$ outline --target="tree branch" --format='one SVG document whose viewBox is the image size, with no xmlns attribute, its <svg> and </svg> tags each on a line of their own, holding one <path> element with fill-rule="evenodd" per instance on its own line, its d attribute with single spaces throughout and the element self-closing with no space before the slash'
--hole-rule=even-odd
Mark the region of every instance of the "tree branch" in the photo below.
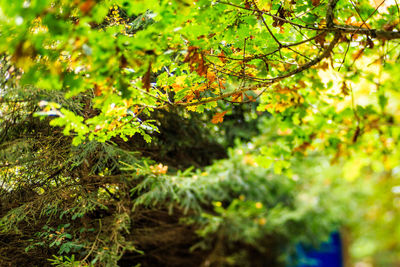
<svg viewBox="0 0 400 267">
<path fill-rule="evenodd" d="M 361 35 L 368 35 L 374 38 L 379 39 L 391 40 L 396 39 L 400 39 L 400 32 L 388 31 L 383 30 L 362 28 L 351 26 L 334 24 L 334 9 L 338 1 L 339 0 L 330 0 L 327 5 L 326 20 L 327 27 L 325 28 L 310 27 L 305 25 L 302 25 L 269 13 L 264 11 L 245 7 L 231 3 L 223 1 L 218 1 L 218 3 L 223 4 L 242 9 L 252 12 L 259 12 L 265 15 L 272 17 L 276 19 L 300 28 L 317 31 L 321 31 L 334 32 L 340 31 L 342 33 L 351 33 L 356 32 Z M 285 45 L 282 46 L 285 47 Z"/>
<path fill-rule="evenodd" d="M 326 19 L 326 24 L 328 28 L 331 28 L 333 26 L 334 14 L 334 10 L 338 1 L 339 0 L 329 0 L 327 8 Z"/>
<path fill-rule="evenodd" d="M 329 56 L 335 46 L 338 42 L 341 36 L 341 32 L 337 31 L 333 39 L 327 49 L 323 50 L 325 51 L 312 60 L 296 69 L 281 76 L 269 79 L 268 81 L 260 83 L 250 86 L 241 88 L 241 89 L 230 92 L 220 95 L 217 97 L 210 98 L 205 100 L 195 102 L 181 103 L 176 103 L 177 105 L 186 107 L 191 106 L 199 105 L 220 100 L 248 91 L 253 91 L 262 88 L 267 87 L 283 79 L 294 75 L 304 71 L 315 65 L 325 58 Z"/>
<path fill-rule="evenodd" d="M 391 40 L 396 39 L 400 39 L 400 32 L 396 31 L 389 31 L 373 29 L 362 28 L 344 25 L 334 25 L 332 29 L 326 29 L 330 31 L 335 30 L 339 31 L 342 33 L 352 33 L 357 32 L 357 34 L 362 35 L 367 35 L 372 37 L 373 38 L 378 39 Z"/>
</svg>

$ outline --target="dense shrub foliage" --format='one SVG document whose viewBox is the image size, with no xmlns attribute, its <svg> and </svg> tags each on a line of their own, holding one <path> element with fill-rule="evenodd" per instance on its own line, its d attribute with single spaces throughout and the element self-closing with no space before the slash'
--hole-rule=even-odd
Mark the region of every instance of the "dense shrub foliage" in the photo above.
<svg viewBox="0 0 400 267">
<path fill-rule="evenodd" d="M 59 0 L 0 0 L 0 266 L 280 266 L 295 265 L 300 259 L 295 249 L 302 245 L 318 247 L 334 231 L 341 231 L 344 242 L 345 264 L 360 260 L 377 265 L 394 264 L 400 253 L 398 240 L 399 172 L 400 103 L 397 86 L 399 82 L 399 7 L 396 1 L 281 0 L 179 1 L 149 0 Z"/>
</svg>

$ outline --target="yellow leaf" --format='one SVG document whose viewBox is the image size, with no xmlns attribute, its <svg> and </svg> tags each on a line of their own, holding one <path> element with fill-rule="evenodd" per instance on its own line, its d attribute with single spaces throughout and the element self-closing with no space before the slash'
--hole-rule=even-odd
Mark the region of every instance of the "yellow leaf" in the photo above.
<svg viewBox="0 0 400 267">
<path fill-rule="evenodd" d="M 180 76 L 175 79 L 175 84 L 179 85 L 180 86 L 185 85 L 185 81 L 187 77 L 187 75 L 182 75 L 184 76 Z"/>
<path fill-rule="evenodd" d="M 197 110 L 197 106 L 193 105 L 194 106 L 187 106 L 186 108 L 187 110 L 195 112 Z"/>
<path fill-rule="evenodd" d="M 263 11 L 267 11 L 267 12 L 271 10 L 272 5 L 272 1 L 270 0 L 258 0 L 254 1 L 256 2 L 258 8 Z"/>
</svg>

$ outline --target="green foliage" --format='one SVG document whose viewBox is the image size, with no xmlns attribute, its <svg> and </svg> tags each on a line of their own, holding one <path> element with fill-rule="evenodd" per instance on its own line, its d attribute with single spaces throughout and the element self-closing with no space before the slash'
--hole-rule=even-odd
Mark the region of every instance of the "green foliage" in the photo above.
<svg viewBox="0 0 400 267">
<path fill-rule="evenodd" d="M 14 3 L 13 8 L 4 15 L 2 29 L 3 33 L 1 51 L 10 55 L 17 66 L 23 70 L 22 81 L 39 88 L 64 91 L 67 97 L 76 97 L 79 93 L 92 91 L 95 97 L 91 108 L 99 111 L 90 116 L 76 113 L 66 107 L 56 110 L 60 115 L 51 123 L 64 127 L 66 134 L 74 133 L 74 144 L 80 144 L 87 137 L 105 141 L 117 136 L 125 138 L 138 133 L 150 142 L 150 132 L 158 130 L 151 121 L 142 121 L 136 116 L 172 106 L 185 106 L 190 110 L 199 112 L 216 107 L 216 100 L 225 100 L 238 103 L 253 99 L 246 91 L 261 89 L 256 95 L 263 95 L 259 110 L 282 111 L 295 106 L 306 110 L 311 103 L 303 103 L 304 99 L 313 98 L 310 94 L 317 94 L 326 87 L 315 74 L 317 68 L 326 68 L 329 59 L 333 68 L 345 63 L 345 68 L 353 67 L 353 62 L 342 60 L 342 54 L 331 49 L 345 50 L 348 55 L 377 52 L 370 37 L 373 33 L 363 29 L 358 32 L 367 46 L 360 52 L 345 39 L 368 16 L 368 28 L 381 29 L 380 21 L 390 18 L 396 7 L 388 7 L 387 11 L 376 12 L 368 1 L 360 1 L 357 6 L 340 2 L 335 10 L 337 0 L 326 3 L 315 1 L 276 2 L 261 0 L 256 1 L 215 2 L 201 1 L 190 3 L 176 1 L 168 2 L 151 1 L 130 3 L 126 1 L 84 1 L 78 5 L 65 1 L 54 3 L 47 1 L 37 5 L 32 3 L 25 7 L 23 2 Z M 388 30 L 375 34 L 376 41 L 399 37 Z M 392 19 L 388 24 L 393 28 L 397 27 L 397 22 Z M 326 23 L 335 24 L 335 30 L 326 27 Z M 343 39 L 333 38 L 334 33 L 343 35 Z M 315 53 L 318 49 L 326 52 Z M 298 74 L 307 70 L 307 74 Z M 299 89 L 305 91 L 298 94 Z"/>
<path fill-rule="evenodd" d="M 188 252 L 180 249 L 190 245 L 193 265 L 242 266 L 256 265 L 268 253 L 268 265 L 277 266 L 293 255 L 296 243 L 309 243 L 316 246 L 333 230 L 346 226 L 353 236 L 351 251 L 355 260 L 375 256 L 378 263 L 399 256 L 400 248 L 397 241 L 398 175 L 400 126 L 398 83 L 399 6 L 396 1 L 377 6 L 374 1 L 291 1 L 287 0 L 175 1 L 76 0 L 0 1 L 0 241 L 6 245 L 0 249 L 0 265 L 25 266 L 27 262 L 17 262 L 31 256 L 38 261 L 28 263 L 42 265 L 43 259 L 52 257 L 51 264 L 58 266 L 114 266 L 134 258 L 134 263 L 188 266 Z M 373 230 L 384 223 L 392 230 Z M 18 256 L 14 261 L 9 256 L 11 252 Z"/>
<path fill-rule="evenodd" d="M 146 177 L 143 182 L 131 189 L 131 194 L 135 197 L 133 209 L 143 206 L 155 208 L 166 206 L 171 214 L 176 203 L 185 213 L 196 211 L 195 216 L 191 215 L 183 221 L 188 223 L 198 225 L 198 234 L 205 239 L 193 247 L 207 248 L 218 238 L 224 239 L 233 244 L 240 242 L 252 247 L 261 252 L 265 252 L 266 246 L 266 237 L 280 241 L 275 244 L 279 249 L 281 253 L 293 252 L 295 245 L 301 242 L 318 245 L 320 241 L 328 237 L 329 233 L 343 222 L 340 218 L 346 214 L 345 204 L 352 196 L 352 192 L 347 189 L 347 195 L 339 194 L 326 194 L 333 191 L 340 192 L 349 185 L 331 181 L 329 185 L 321 187 L 319 183 L 335 178 L 339 170 L 334 167 L 323 170 L 332 174 L 328 177 L 321 172 L 321 166 L 314 163 L 319 162 L 327 167 L 328 163 L 323 157 L 313 156 L 309 158 L 294 159 L 293 165 L 298 167 L 293 170 L 292 178 L 285 176 L 276 175 L 272 171 L 258 166 L 254 156 L 245 148 L 240 148 L 235 150 L 231 150 L 229 159 L 216 162 L 202 172 L 190 174 L 190 170 L 173 176 L 167 175 L 152 174 L 149 170 L 132 167 Z"/>
<path fill-rule="evenodd" d="M 75 255 L 70 256 L 72 257 L 64 256 L 55 256 L 54 254 L 53 259 L 49 259 L 49 260 L 51 263 L 51 265 L 59 267 L 76 267 L 89 266 L 93 266 L 91 265 L 84 264 L 80 261 L 75 261 Z"/>
</svg>

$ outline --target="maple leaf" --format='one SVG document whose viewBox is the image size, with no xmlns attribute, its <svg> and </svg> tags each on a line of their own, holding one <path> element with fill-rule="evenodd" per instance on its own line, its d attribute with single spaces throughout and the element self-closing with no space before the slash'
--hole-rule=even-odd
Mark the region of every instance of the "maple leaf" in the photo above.
<svg viewBox="0 0 400 267">
<path fill-rule="evenodd" d="M 225 112 L 217 113 L 215 114 L 212 119 L 211 122 L 215 124 L 223 122 L 224 115 L 228 112 L 227 111 L 223 111 Z"/>
</svg>

